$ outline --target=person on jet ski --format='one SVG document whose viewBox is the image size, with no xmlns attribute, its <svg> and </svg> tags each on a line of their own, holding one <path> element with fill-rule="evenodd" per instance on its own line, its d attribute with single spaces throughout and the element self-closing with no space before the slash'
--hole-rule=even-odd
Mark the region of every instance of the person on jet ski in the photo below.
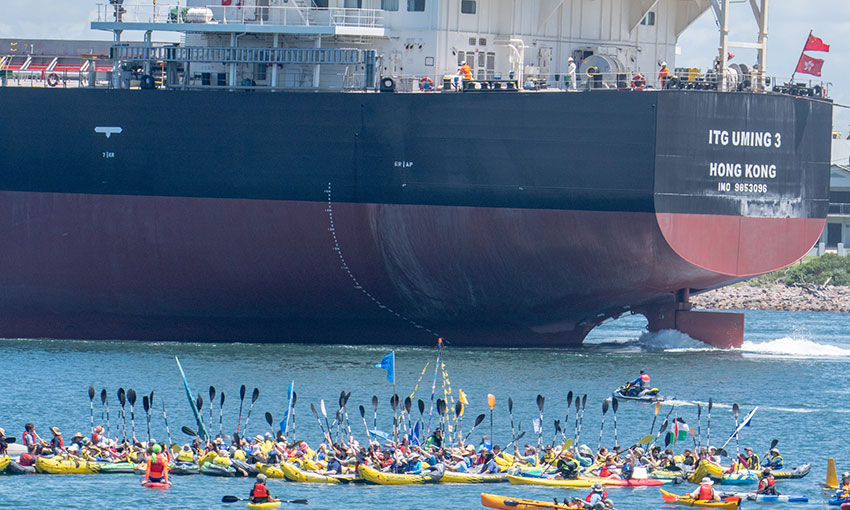
<svg viewBox="0 0 850 510">
<path fill-rule="evenodd" d="M 643 370 L 641 370 L 639 376 L 634 380 L 626 384 L 623 390 L 623 393 L 628 396 L 643 396 L 651 389 L 650 384 L 650 376 Z"/>
</svg>

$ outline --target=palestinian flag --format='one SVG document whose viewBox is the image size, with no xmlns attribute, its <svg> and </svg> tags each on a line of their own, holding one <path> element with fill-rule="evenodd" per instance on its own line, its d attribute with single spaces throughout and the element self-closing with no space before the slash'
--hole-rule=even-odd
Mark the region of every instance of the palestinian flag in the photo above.
<svg viewBox="0 0 850 510">
<path fill-rule="evenodd" d="M 673 428 L 672 435 L 673 435 L 672 440 L 673 443 L 687 439 L 690 429 L 688 425 L 684 422 L 676 421 Z"/>
</svg>

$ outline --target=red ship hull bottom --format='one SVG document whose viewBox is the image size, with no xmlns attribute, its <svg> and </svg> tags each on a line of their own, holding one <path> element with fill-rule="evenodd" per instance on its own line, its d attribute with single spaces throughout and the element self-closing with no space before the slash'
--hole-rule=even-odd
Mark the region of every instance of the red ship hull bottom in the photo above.
<svg viewBox="0 0 850 510">
<path fill-rule="evenodd" d="M 556 347 L 580 344 L 588 332 L 603 320 L 650 306 L 679 313 L 672 323 L 650 318 L 650 328 L 672 327 L 719 347 L 739 346 L 743 338 L 740 327 L 680 308 L 673 296 L 681 289 L 707 290 L 742 279 L 737 273 L 726 274 L 694 264 L 679 254 L 683 244 L 670 245 L 653 213 L 574 211 L 224 199 L 0 192 L 0 236 L 4 239 L 3 262 L 0 266 L 0 337 L 27 338 L 328 343 L 430 345 L 438 334 L 454 345 Z M 797 237 L 789 227 L 771 248 L 783 251 L 772 260 L 787 266 L 808 250 L 809 232 Z M 718 240 L 705 249 L 735 249 Z M 791 220 L 764 220 L 770 224 L 796 223 Z"/>
</svg>

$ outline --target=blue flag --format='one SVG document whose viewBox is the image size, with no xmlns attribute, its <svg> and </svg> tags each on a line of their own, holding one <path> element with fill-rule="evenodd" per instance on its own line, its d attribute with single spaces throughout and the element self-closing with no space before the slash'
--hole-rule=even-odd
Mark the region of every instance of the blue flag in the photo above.
<svg viewBox="0 0 850 510">
<path fill-rule="evenodd" d="M 421 446 L 419 428 L 419 422 L 417 421 L 409 435 L 409 441 L 411 445 Z"/>
<path fill-rule="evenodd" d="M 387 382 L 394 382 L 394 351 L 387 355 L 384 356 L 380 364 L 375 365 L 376 368 L 382 368 L 387 370 Z"/>
<path fill-rule="evenodd" d="M 283 435 L 286 436 L 288 432 L 288 425 L 292 409 L 292 404 L 294 389 L 294 379 L 289 386 L 288 393 L 288 403 L 286 412 L 283 419 L 280 423 L 280 430 Z"/>
</svg>

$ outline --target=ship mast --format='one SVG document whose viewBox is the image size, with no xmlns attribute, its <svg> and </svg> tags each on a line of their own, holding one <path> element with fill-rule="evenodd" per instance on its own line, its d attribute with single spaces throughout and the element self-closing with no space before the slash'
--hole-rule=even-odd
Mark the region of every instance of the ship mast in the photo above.
<svg viewBox="0 0 850 510">
<path fill-rule="evenodd" d="M 728 75 L 728 52 L 729 48 L 757 49 L 758 71 L 752 73 L 754 80 L 752 86 L 754 91 L 764 91 L 765 87 L 768 28 L 768 12 L 769 0 L 748 0 L 759 30 L 758 35 L 758 42 L 754 43 L 738 42 L 729 42 L 729 16 L 730 0 L 711 0 L 720 27 L 719 68 L 719 77 L 718 89 L 725 92 L 728 87 L 727 79 Z"/>
</svg>

